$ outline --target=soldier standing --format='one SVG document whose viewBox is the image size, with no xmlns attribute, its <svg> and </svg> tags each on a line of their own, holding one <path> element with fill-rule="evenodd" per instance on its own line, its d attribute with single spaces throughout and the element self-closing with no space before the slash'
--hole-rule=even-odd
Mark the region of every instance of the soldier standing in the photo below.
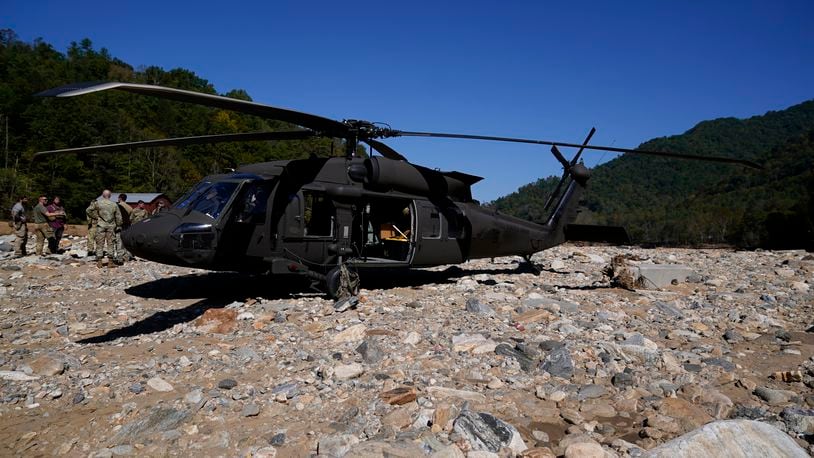
<svg viewBox="0 0 814 458">
<path fill-rule="evenodd" d="M 15 236 L 14 251 L 14 257 L 22 257 L 26 255 L 26 246 L 28 234 L 27 226 L 26 207 L 29 198 L 22 196 L 13 206 L 11 211 L 12 221 Z"/>
<path fill-rule="evenodd" d="M 131 219 L 131 223 L 134 224 L 140 222 L 148 217 L 148 213 L 145 207 L 145 203 L 143 200 L 139 200 L 136 208 L 132 210 Z"/>
<path fill-rule="evenodd" d="M 130 227 L 132 218 L 133 208 L 126 202 L 127 198 L 126 194 L 123 193 L 118 195 L 118 207 L 121 214 L 122 222 L 120 229 L 116 232 L 115 237 L 116 250 L 119 255 L 119 260 L 122 261 L 126 260 L 129 261 L 135 258 L 124 248 L 121 237 L 121 231 Z"/>
<path fill-rule="evenodd" d="M 59 244 L 63 235 L 66 224 L 66 215 L 59 196 L 55 196 L 53 199 L 51 204 L 46 207 L 47 211 L 55 215 L 55 216 L 49 219 L 48 223 L 52 231 L 52 236 L 48 239 L 49 245 L 49 250 L 53 253 L 59 253 Z"/>
<path fill-rule="evenodd" d="M 121 230 L 122 222 L 121 213 L 117 204 L 110 200 L 111 192 L 105 189 L 102 194 L 102 199 L 97 202 L 98 212 L 98 216 L 96 240 L 96 255 L 97 265 L 101 268 L 104 264 L 103 260 L 105 256 L 112 257 L 113 262 L 118 264 L 120 261 L 116 248 L 115 241 L 115 233 Z"/>
<path fill-rule="evenodd" d="M 35 251 L 38 256 L 43 256 L 43 248 L 45 241 L 53 236 L 53 231 L 48 223 L 50 219 L 62 214 L 49 212 L 46 207 L 47 198 L 44 194 L 38 197 L 38 204 L 34 207 L 33 214 L 33 223 L 34 234 L 36 238 Z"/>
<path fill-rule="evenodd" d="M 97 199 L 93 199 L 86 209 L 86 215 L 88 223 L 88 231 L 87 242 L 88 256 L 96 255 L 96 239 L 98 219 L 98 204 Z"/>
</svg>

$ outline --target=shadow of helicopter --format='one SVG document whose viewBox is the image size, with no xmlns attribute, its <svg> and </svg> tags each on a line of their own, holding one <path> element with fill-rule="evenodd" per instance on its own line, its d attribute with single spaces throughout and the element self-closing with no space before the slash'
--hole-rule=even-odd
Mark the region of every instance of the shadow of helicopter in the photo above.
<svg viewBox="0 0 814 458">
<path fill-rule="evenodd" d="M 104 334 L 79 340 L 78 344 L 92 344 L 109 342 L 117 339 L 161 332 L 178 324 L 190 322 L 202 315 L 209 309 L 222 308 L 235 301 L 243 301 L 247 298 L 260 298 L 271 300 L 290 298 L 310 293 L 309 283 L 299 276 L 283 281 L 275 281 L 267 276 L 242 274 L 227 272 L 206 273 L 158 279 L 127 288 L 125 292 L 138 297 L 167 300 L 172 299 L 201 299 L 183 308 L 156 312 L 148 317 L 121 328 L 110 330 Z M 429 284 L 451 284 L 463 277 L 485 274 L 489 275 L 530 273 L 536 275 L 539 271 L 536 266 L 522 262 L 517 264 L 507 264 L 505 268 L 477 269 L 465 269 L 453 265 L 442 270 L 376 270 L 365 273 L 365 288 L 372 291 L 425 286 Z M 585 290 L 603 288 L 609 286 L 585 286 L 555 285 L 560 288 Z M 490 279 L 478 282 L 484 285 L 495 285 L 497 281 Z"/>
</svg>

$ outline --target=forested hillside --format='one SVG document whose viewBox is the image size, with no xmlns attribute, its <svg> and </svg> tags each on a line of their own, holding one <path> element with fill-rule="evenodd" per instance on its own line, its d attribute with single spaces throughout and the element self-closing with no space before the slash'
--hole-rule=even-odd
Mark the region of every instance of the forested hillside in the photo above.
<svg viewBox="0 0 814 458">
<path fill-rule="evenodd" d="M 814 100 L 784 110 L 744 119 L 726 118 L 703 122 L 681 135 L 653 139 L 639 146 L 643 149 L 738 157 L 764 164 L 764 171 L 730 165 L 629 155 L 620 157 L 595 168 L 578 222 L 625 226 L 635 242 L 679 243 L 729 243 L 745 246 L 799 247 L 812 236 L 812 191 L 814 187 Z M 553 180 L 549 179 L 522 187 L 515 193 L 493 202 L 499 210 L 534 220 L 543 220 L 542 205 Z"/>
<path fill-rule="evenodd" d="M 207 80 L 186 69 L 165 70 L 158 67 L 135 68 L 111 55 L 105 48 L 95 49 L 89 40 L 73 43 L 64 54 L 44 42 L 24 43 L 10 30 L 0 30 L 0 145 L 3 155 L 0 159 L 0 192 L 3 208 L 9 209 L 16 195 L 61 195 L 73 222 L 84 220 L 84 207 L 105 188 L 134 192 L 164 192 L 174 199 L 203 176 L 252 162 L 305 157 L 311 152 L 328 156 L 331 151 L 331 140 L 316 140 L 277 142 L 224 143 L 215 145 L 137 149 L 119 154 L 74 154 L 31 160 L 33 152 L 61 148 L 182 136 L 284 129 L 286 125 L 232 112 L 123 93 L 110 92 L 65 99 L 37 98 L 32 95 L 44 90 L 75 82 L 109 80 L 161 85 L 215 94 L 216 90 Z M 222 95 L 250 100 L 249 94 L 236 88 Z"/>
</svg>

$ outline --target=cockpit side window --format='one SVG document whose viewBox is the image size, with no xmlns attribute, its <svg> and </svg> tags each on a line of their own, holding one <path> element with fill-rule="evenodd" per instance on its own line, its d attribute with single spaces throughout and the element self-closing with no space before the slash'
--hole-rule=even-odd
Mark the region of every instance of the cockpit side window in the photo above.
<svg viewBox="0 0 814 458">
<path fill-rule="evenodd" d="M 266 213 L 267 205 L 272 183 L 268 182 L 255 182 L 248 184 L 244 187 L 245 191 L 240 199 L 235 204 L 236 211 L 234 214 L 234 220 L 238 222 L 251 223 L 262 222 Z"/>
</svg>

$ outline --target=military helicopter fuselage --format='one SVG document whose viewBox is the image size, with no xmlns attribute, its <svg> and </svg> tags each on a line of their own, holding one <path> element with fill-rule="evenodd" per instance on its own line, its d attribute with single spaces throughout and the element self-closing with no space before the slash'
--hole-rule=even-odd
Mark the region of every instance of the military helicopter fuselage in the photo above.
<svg viewBox="0 0 814 458">
<path fill-rule="evenodd" d="M 336 294 L 338 266 L 344 264 L 361 271 L 368 268 L 408 268 L 460 263 L 470 259 L 510 255 L 527 256 L 563 242 L 565 224 L 573 220 L 577 198 L 588 177 L 587 170 L 568 187 L 545 225 L 541 225 L 505 215 L 480 205 L 472 199 L 470 187 L 481 178 L 457 172 L 445 173 L 385 157 L 315 158 L 244 165 L 234 173 L 209 176 L 196 185 L 167 211 L 135 224 L 121 234 L 127 249 L 137 256 L 162 263 L 216 270 L 305 275 L 324 281 L 329 293 Z"/>
<path fill-rule="evenodd" d="M 162 263 L 218 270 L 309 276 L 334 296 L 348 296 L 358 285 L 357 272 L 372 268 L 410 268 L 459 263 L 470 259 L 511 255 L 529 255 L 564 242 L 566 226 L 574 220 L 579 199 L 591 175 L 579 160 L 584 149 L 740 164 L 760 168 L 754 163 L 731 157 L 713 157 L 671 152 L 588 145 L 596 129 L 592 129 L 582 144 L 530 139 L 463 134 L 395 130 L 385 125 L 356 120 L 337 120 L 244 100 L 166 87 L 119 82 L 72 84 L 38 94 L 43 96 L 70 97 L 115 90 L 240 112 L 297 126 L 295 130 L 206 135 L 80 147 L 40 152 L 36 156 L 58 153 L 96 153 L 146 147 L 179 146 L 228 142 L 297 140 L 322 137 L 342 140 L 346 156 L 248 164 L 229 174 L 212 175 L 202 180 L 167 211 L 135 224 L 121 234 L 124 244 L 135 255 Z M 545 206 L 548 216 L 540 225 L 505 215 L 481 206 L 472 199 L 471 186 L 482 178 L 459 172 L 442 172 L 414 164 L 378 139 L 408 137 L 464 139 L 547 145 L 563 167 L 563 176 Z M 357 157 L 358 143 L 365 143 L 382 156 Z M 557 146 L 580 148 L 570 161 L 561 154 Z"/>
</svg>

